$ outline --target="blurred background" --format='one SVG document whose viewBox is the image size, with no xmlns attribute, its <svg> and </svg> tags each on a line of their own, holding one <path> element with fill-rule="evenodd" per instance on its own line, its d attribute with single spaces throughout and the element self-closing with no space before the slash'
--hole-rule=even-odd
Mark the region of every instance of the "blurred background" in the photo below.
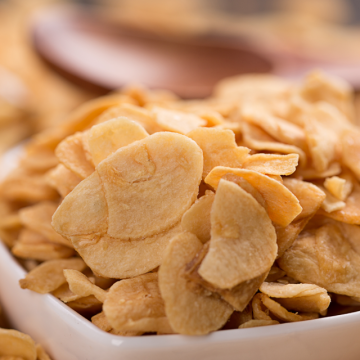
<svg viewBox="0 0 360 360">
<path fill-rule="evenodd" d="M 221 77 L 249 72 L 271 72 L 295 80 L 315 67 L 343 77 L 353 85 L 356 90 L 360 88 L 360 0 L 137 0 L 93 0 L 71 1 L 49 0 L 0 0 L 0 153 L 28 136 L 58 123 L 73 109 L 85 101 L 129 83 L 143 83 L 150 87 L 162 87 L 173 91 L 182 97 L 208 96 L 210 87 Z"/>
</svg>

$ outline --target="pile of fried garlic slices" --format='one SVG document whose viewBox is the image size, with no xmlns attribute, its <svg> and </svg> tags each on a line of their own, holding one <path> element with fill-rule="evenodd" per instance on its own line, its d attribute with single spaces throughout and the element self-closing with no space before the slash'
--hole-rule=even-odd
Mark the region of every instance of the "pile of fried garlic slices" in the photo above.
<svg viewBox="0 0 360 360">
<path fill-rule="evenodd" d="M 36 135 L 28 144 L 19 165 L 0 186 L 0 237 L 29 271 L 19 286 L 42 294 L 50 293 L 87 318 L 104 331 L 121 336 L 136 336 L 150 333 L 200 335 L 223 329 L 245 328 L 309 320 L 360 309 L 360 132 L 356 124 L 352 89 L 346 83 L 320 72 L 312 72 L 298 85 L 270 75 L 248 75 L 225 79 L 216 86 L 210 98 L 199 100 L 181 100 L 171 93 L 134 86 L 88 102 L 71 114 L 61 125 Z"/>
</svg>

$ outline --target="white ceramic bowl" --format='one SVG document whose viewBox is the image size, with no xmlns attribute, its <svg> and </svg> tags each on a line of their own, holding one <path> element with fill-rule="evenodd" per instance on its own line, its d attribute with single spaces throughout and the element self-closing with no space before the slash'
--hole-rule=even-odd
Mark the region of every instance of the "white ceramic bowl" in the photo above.
<svg viewBox="0 0 360 360">
<path fill-rule="evenodd" d="M 19 288 L 18 281 L 25 276 L 25 272 L 12 256 L 4 245 L 0 241 L 0 301 L 12 324 L 15 328 L 30 335 L 44 346 L 54 360 L 164 360 L 213 360 L 217 359 L 236 360 L 240 359 L 245 360 L 304 360 L 360 360 L 360 312 L 315 320 L 257 328 L 219 331 L 205 336 L 193 337 L 177 335 L 130 337 L 121 337 L 105 333 L 57 299 L 51 295 L 42 295 Z M 18 147 L 7 153 L 3 159 L 2 166 L 3 174 L 15 164 L 21 149 Z"/>
</svg>

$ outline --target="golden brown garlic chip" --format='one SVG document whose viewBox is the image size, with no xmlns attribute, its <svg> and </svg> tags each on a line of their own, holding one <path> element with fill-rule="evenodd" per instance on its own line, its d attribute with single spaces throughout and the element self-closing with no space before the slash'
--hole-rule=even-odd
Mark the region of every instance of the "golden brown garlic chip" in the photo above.
<svg viewBox="0 0 360 360">
<path fill-rule="evenodd" d="M 360 225 L 360 185 L 355 183 L 352 193 L 348 197 L 345 202 L 345 207 L 340 210 L 334 211 L 330 213 L 320 209 L 319 214 L 320 214 L 341 222 L 344 222 L 349 224 L 353 224 Z"/>
<path fill-rule="evenodd" d="M 49 242 L 44 236 L 31 230 L 27 229 L 24 229 L 20 232 L 19 239 L 11 250 L 14 255 L 23 258 L 27 258 L 42 261 L 65 258 L 69 258 L 75 254 L 74 250 L 67 246 L 62 245 Z"/>
<path fill-rule="evenodd" d="M 33 340 L 27 335 L 15 330 L 1 329 L 0 327 L 0 356 L 12 356 L 21 358 L 25 360 L 36 360 L 37 357 L 35 344 Z"/>
<path fill-rule="evenodd" d="M 81 271 L 85 269 L 86 265 L 82 259 L 78 258 L 70 258 L 72 259 L 51 260 L 43 263 L 27 274 L 25 278 L 19 281 L 21 288 L 25 289 L 29 289 L 36 292 L 43 294 L 53 291 L 59 287 L 66 282 L 63 272 L 64 269 L 72 269 L 76 270 Z"/>
<path fill-rule="evenodd" d="M 129 145 L 120 149 L 99 164 L 94 174 L 83 182 L 70 194 L 66 197 L 54 215 L 53 222 L 55 230 L 67 237 L 80 235 L 101 234 L 123 240 L 130 240 L 149 237 L 173 227 L 181 218 L 184 212 L 189 208 L 196 198 L 201 177 L 202 167 L 202 154 L 196 143 L 181 134 L 163 132 L 155 134 L 135 143 Z"/>
<path fill-rule="evenodd" d="M 360 178 L 360 167 L 359 163 L 360 159 L 360 144 L 359 140 L 360 132 L 358 129 L 354 128 L 354 129 L 344 131 L 341 138 L 342 142 L 342 161 L 356 176 L 359 181 Z"/>
<path fill-rule="evenodd" d="M 67 196 L 81 181 L 82 179 L 69 170 L 64 166 L 64 165 L 60 164 L 50 171 L 47 175 L 47 180 L 48 184 L 58 191 L 59 194 L 63 197 Z"/>
<path fill-rule="evenodd" d="M 108 277 L 118 279 L 129 278 L 146 273 L 156 268 L 161 264 L 164 252 L 170 240 L 175 236 L 183 231 L 180 222 L 173 227 L 173 228 L 153 236 L 144 239 L 128 240 L 122 240 L 105 236 L 94 235 L 86 236 L 75 236 L 70 238 L 76 250 L 82 258 L 86 260 L 87 265 L 99 276 Z"/>
<path fill-rule="evenodd" d="M 158 332 L 169 333 L 173 332 L 166 317 L 164 302 L 160 294 L 158 283 L 158 273 L 149 273 L 130 279 L 117 282 L 110 288 L 103 306 L 104 313 L 109 323 L 115 330 L 126 331 Z"/>
<path fill-rule="evenodd" d="M 321 186 L 318 187 L 326 194 L 326 197 L 323 202 L 321 206 L 321 208 L 327 212 L 327 213 L 331 213 L 331 212 L 343 209 L 346 205 L 345 202 L 342 201 L 338 199 L 334 196 L 325 188 Z"/>
<path fill-rule="evenodd" d="M 242 167 L 246 169 L 255 171 L 259 172 L 263 174 L 272 175 L 290 175 L 296 171 L 296 167 L 298 165 L 299 155 L 297 154 L 281 155 L 271 154 L 256 154 L 248 157 L 243 164 Z"/>
<path fill-rule="evenodd" d="M 79 296 L 84 297 L 92 295 L 96 297 L 99 301 L 103 303 L 106 297 L 106 291 L 105 291 L 91 282 L 86 276 L 77 270 L 65 269 L 63 272 L 67 282 L 68 282 L 70 290 L 75 294 Z"/>
<path fill-rule="evenodd" d="M 287 250 L 283 256 L 278 261 L 279 266 L 290 276 L 299 281 L 306 283 L 315 284 L 327 290 L 327 291 L 350 296 L 360 296 L 360 278 L 359 274 L 360 264 L 360 256 L 352 247 L 351 243 L 342 235 L 341 228 L 335 223 L 330 223 L 316 229 L 302 233 L 296 240 L 291 248 Z"/>
<path fill-rule="evenodd" d="M 264 282 L 260 287 L 260 291 L 272 298 L 276 298 L 276 301 L 288 310 L 308 312 L 315 312 L 323 314 L 330 305 L 330 297 L 325 289 L 313 284 L 290 284 L 272 283 Z"/>
<path fill-rule="evenodd" d="M 301 213 L 297 216 L 295 220 L 303 219 L 312 216 L 317 212 L 325 198 L 324 192 L 312 183 L 290 178 L 285 178 L 283 181 L 284 186 L 288 188 L 296 197 L 298 199 L 302 209 Z"/>
<path fill-rule="evenodd" d="M 152 111 L 157 123 L 163 130 L 176 132 L 182 134 L 186 134 L 195 129 L 199 127 L 206 126 L 207 122 L 199 116 L 189 113 L 171 110 L 156 107 L 152 109 Z"/>
<path fill-rule="evenodd" d="M 87 142 L 87 148 L 90 154 L 93 163 L 96 166 L 103 160 L 120 148 L 142 139 L 147 138 L 148 134 L 142 126 L 131 120 L 125 117 L 117 117 L 119 118 L 112 119 L 98 125 L 93 126 L 86 134 L 85 138 Z"/>
<path fill-rule="evenodd" d="M 221 180 L 216 193 L 211 213 L 211 236 L 209 252 L 205 257 L 198 270 L 201 277 L 216 287 L 222 289 L 230 289 L 245 281 L 250 280 L 267 272 L 273 264 L 277 253 L 276 236 L 274 228 L 265 210 L 251 195 L 235 184 L 225 180 Z"/>
<path fill-rule="evenodd" d="M 318 210 L 323 202 L 326 196 L 323 191 L 313 184 L 311 183 L 302 181 L 297 179 L 285 178 L 283 183 L 297 198 L 302 208 L 301 213 L 296 217 L 292 223 L 285 227 L 275 225 L 277 237 L 278 251 L 278 257 L 281 257 L 284 253 L 293 243 L 302 230 L 303 230 L 308 222 Z"/>
<path fill-rule="evenodd" d="M 286 322 L 294 322 L 314 319 L 318 318 L 320 314 L 311 312 L 306 313 L 293 313 L 288 311 L 282 306 L 277 302 L 271 299 L 265 294 L 259 294 L 261 300 L 263 304 L 270 312 L 274 316 L 281 321 Z"/>
<path fill-rule="evenodd" d="M 52 202 L 41 202 L 37 204 L 29 207 L 23 208 L 19 211 L 20 219 L 23 225 L 30 229 L 43 235 L 47 239 L 52 242 L 72 247 L 71 243 L 60 235 L 56 233 L 51 225 L 52 216 L 57 208 L 57 204 Z"/>
<path fill-rule="evenodd" d="M 187 134 L 187 136 L 194 140 L 199 146 L 202 149 L 204 157 L 203 177 L 204 179 L 215 166 L 225 166 L 233 168 L 240 168 L 247 157 L 249 153 L 250 149 L 244 147 L 238 146 L 235 141 L 235 136 L 233 132 L 229 130 L 222 130 L 214 128 L 199 128 Z"/>
<path fill-rule="evenodd" d="M 274 116 L 269 113 L 262 110 L 255 106 L 251 106 L 247 105 L 242 109 L 241 114 L 241 119 L 253 125 L 260 127 L 275 139 L 283 143 L 292 145 L 303 149 L 306 147 L 305 142 L 305 134 L 303 129 L 296 125 L 283 119 Z"/>
<path fill-rule="evenodd" d="M 324 183 L 324 187 L 335 197 L 339 200 L 344 201 L 348 197 L 352 190 L 353 186 L 352 181 L 349 179 L 342 178 L 337 176 L 333 176 L 326 179 Z"/>
<path fill-rule="evenodd" d="M 75 174 L 83 180 L 94 172 L 94 166 L 90 163 L 86 157 L 83 144 L 83 133 L 77 133 L 73 135 L 68 137 L 59 144 L 56 149 L 55 153 L 60 162 L 67 168 Z"/>
<path fill-rule="evenodd" d="M 91 318 L 92 323 L 100 329 L 106 332 L 108 332 L 115 335 L 124 336 L 138 336 L 143 334 L 143 332 L 137 331 L 122 331 L 114 330 L 108 321 L 103 311 L 95 315 Z"/>
<path fill-rule="evenodd" d="M 181 334 L 192 335 L 202 335 L 221 328 L 226 322 L 233 311 L 230 305 L 217 297 L 213 296 L 207 292 L 199 291 L 194 288 L 193 284 L 183 276 L 185 270 L 186 264 L 190 262 L 201 248 L 202 244 L 192 233 L 183 233 L 173 238 L 167 249 L 159 271 L 159 285 L 162 298 L 164 299 L 166 315 L 173 330 Z"/>
<path fill-rule="evenodd" d="M 204 243 L 210 240 L 211 223 L 210 218 L 210 213 L 215 196 L 215 194 L 210 191 L 197 200 L 188 211 L 184 213 L 181 221 L 181 225 L 184 230 L 193 233 L 200 241 Z"/>
<path fill-rule="evenodd" d="M 266 203 L 269 216 L 272 221 L 282 226 L 287 226 L 302 210 L 298 200 L 283 184 L 267 176 L 251 170 L 241 169 L 235 169 L 219 166 L 212 170 L 204 181 L 216 189 L 219 183 L 220 179 L 226 175 L 233 175 L 244 178 L 248 182 L 259 191 L 259 192 L 263 197 Z"/>
<path fill-rule="evenodd" d="M 283 154 L 298 154 L 299 156 L 300 164 L 304 167 L 307 162 L 307 156 L 303 150 L 296 146 L 285 144 L 278 142 L 260 128 L 245 122 L 242 125 L 243 140 L 245 145 L 253 150 L 262 151 L 266 151 Z"/>
<path fill-rule="evenodd" d="M 230 289 L 221 289 L 214 286 L 202 278 L 198 272 L 199 268 L 209 249 L 210 242 L 207 242 L 191 261 L 186 266 L 184 274 L 185 278 L 191 281 L 214 294 L 219 294 L 221 298 L 227 302 L 236 310 L 242 312 L 247 306 L 267 276 L 268 271 L 252 279 L 245 281 Z"/>
</svg>

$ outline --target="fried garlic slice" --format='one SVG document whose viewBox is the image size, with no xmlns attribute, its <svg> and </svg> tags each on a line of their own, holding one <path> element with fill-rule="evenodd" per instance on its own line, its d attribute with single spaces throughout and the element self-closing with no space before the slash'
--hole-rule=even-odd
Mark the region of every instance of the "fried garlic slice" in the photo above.
<svg viewBox="0 0 360 360">
<path fill-rule="evenodd" d="M 143 127 L 135 122 L 125 117 L 117 117 L 119 118 L 112 119 L 100 124 L 93 126 L 86 134 L 85 138 L 87 142 L 87 149 L 89 152 L 93 163 L 96 166 L 103 160 L 120 148 L 139 140 L 143 139 L 149 136 Z"/>
<path fill-rule="evenodd" d="M 181 223 L 182 228 L 186 231 L 193 233 L 200 241 L 204 243 L 210 240 L 211 225 L 210 214 L 215 195 L 213 192 L 207 193 L 196 201 L 189 210 L 185 212 L 182 218 Z"/>
<path fill-rule="evenodd" d="M 276 301 L 288 310 L 307 312 L 314 312 L 323 314 L 330 305 L 330 297 L 325 289 L 313 284 L 285 284 L 264 282 L 260 287 L 260 291 L 272 298 L 276 298 Z"/>
<path fill-rule="evenodd" d="M 326 195 L 326 197 L 323 202 L 321 206 L 321 208 L 327 212 L 327 213 L 331 213 L 331 212 L 343 209 L 346 205 L 345 202 L 342 201 L 338 199 L 329 192 L 325 187 L 319 186 L 319 187 Z"/>
<path fill-rule="evenodd" d="M 235 169 L 219 166 L 212 170 L 204 181 L 216 189 L 218 186 L 220 179 L 226 175 L 234 175 L 238 177 L 241 177 L 248 182 L 261 194 L 265 201 L 266 205 L 266 209 L 271 220 L 275 223 L 282 226 L 287 226 L 302 210 L 298 200 L 283 184 L 263 174 L 251 170 L 241 169 Z"/>
<path fill-rule="evenodd" d="M 211 238 L 209 251 L 202 262 L 198 271 L 201 277 L 214 286 L 221 289 L 230 289 L 245 281 L 250 280 L 267 272 L 273 264 L 277 253 L 276 236 L 274 228 L 265 210 L 251 195 L 235 184 L 226 180 L 221 180 L 217 189 L 211 213 Z"/>
<path fill-rule="evenodd" d="M 104 313 L 109 323 L 115 330 L 124 331 L 158 332 L 169 333 L 173 332 L 166 317 L 164 302 L 161 296 L 158 284 L 158 273 L 149 273 L 130 279 L 117 282 L 110 288 L 103 306 Z"/>
<path fill-rule="evenodd" d="M 229 318 L 233 311 L 231 306 L 224 301 L 206 291 L 194 289 L 193 284 L 183 276 L 186 268 L 186 264 L 190 262 L 202 247 L 202 243 L 192 234 L 187 232 L 174 237 L 166 250 L 164 258 L 159 270 L 159 285 L 162 298 L 164 299 L 166 315 L 173 330 L 181 334 L 190 335 L 202 335 L 221 328 Z"/>
<path fill-rule="evenodd" d="M 339 200 L 344 201 L 348 197 L 352 190 L 353 186 L 352 181 L 349 179 L 342 178 L 337 176 L 333 176 L 333 177 L 326 178 L 325 182 L 324 183 L 324 187 L 335 197 Z"/>
<path fill-rule="evenodd" d="M 328 223 L 322 227 L 302 233 L 295 241 L 292 247 L 288 249 L 285 253 L 278 261 L 279 266 L 291 277 L 303 283 L 314 284 L 326 289 L 327 291 L 350 296 L 360 296 L 360 278 L 359 274 L 360 264 L 360 255 L 353 248 L 351 244 L 341 232 L 341 227 L 334 223 Z"/>
<path fill-rule="evenodd" d="M 299 159 L 299 155 L 297 154 L 282 155 L 270 154 L 256 154 L 248 157 L 243 164 L 242 167 L 246 169 L 255 171 L 259 172 L 263 174 L 272 175 L 290 175 L 295 172 Z"/>
<path fill-rule="evenodd" d="M 298 154 L 299 156 L 300 164 L 304 167 L 307 162 L 307 158 L 306 154 L 303 150 L 296 146 L 282 143 L 277 141 L 260 128 L 256 126 L 249 123 L 244 122 L 242 125 L 243 140 L 245 145 L 254 150 L 261 151 L 266 151 L 283 154 Z"/>
<path fill-rule="evenodd" d="M 71 269 L 81 271 L 85 269 L 86 265 L 82 259 L 78 258 L 72 258 L 70 259 L 52 260 L 44 262 L 33 270 L 28 273 L 25 278 L 20 280 L 19 282 L 22 289 L 29 289 L 36 292 L 43 294 L 51 292 L 58 288 L 67 281 L 63 273 L 63 269 Z"/>
<path fill-rule="evenodd" d="M 120 149 L 99 164 L 94 174 L 83 182 L 70 194 L 66 197 L 54 215 L 53 220 L 53 227 L 60 233 L 67 237 L 79 235 L 101 234 L 123 240 L 129 240 L 149 237 L 171 228 L 180 220 L 183 214 L 196 199 L 202 171 L 202 156 L 201 149 L 190 139 L 180 134 L 163 132 L 155 134 Z"/>
<path fill-rule="evenodd" d="M 52 217 L 57 208 L 57 204 L 52 202 L 44 201 L 28 207 L 22 208 L 19 212 L 20 219 L 22 224 L 29 229 L 42 234 L 45 238 L 51 242 L 61 244 L 70 247 L 72 247 L 71 243 L 66 239 L 54 231 L 53 227 L 51 225 Z"/>
<path fill-rule="evenodd" d="M 346 223 L 360 225 L 360 184 L 354 184 L 353 190 L 346 200 L 345 205 L 341 210 L 334 211 L 329 213 L 323 210 L 319 211 L 320 214 L 328 217 L 335 220 Z"/>
<path fill-rule="evenodd" d="M 207 123 L 204 119 L 194 114 L 184 112 L 165 109 L 163 108 L 156 107 L 152 109 L 152 111 L 157 123 L 164 131 L 171 131 L 176 132 L 182 134 L 186 134 L 193 130 L 206 125 Z"/>
<path fill-rule="evenodd" d="M 172 238 L 183 231 L 179 223 L 172 228 L 159 234 L 144 239 L 128 240 L 122 240 L 105 236 L 94 235 L 86 236 L 75 236 L 70 238 L 76 250 L 94 272 L 96 274 L 100 276 L 118 279 L 129 278 L 146 273 L 154 269 L 160 265 L 162 261 L 164 252 L 169 243 Z"/>
<path fill-rule="evenodd" d="M 35 344 L 31 337 L 18 331 L 14 330 L 2 329 L 0 327 L 0 356 L 11 356 L 21 358 L 25 360 L 36 360 L 37 356 Z"/>
<path fill-rule="evenodd" d="M 59 194 L 63 197 L 67 196 L 81 181 L 82 179 L 75 174 L 71 171 L 67 169 L 64 165 L 60 164 L 58 166 L 51 170 L 47 174 L 47 180 L 48 184 L 58 191 Z"/>
<path fill-rule="evenodd" d="M 274 316 L 278 319 L 284 322 L 293 322 L 309 320 L 318 318 L 320 314 L 311 312 L 305 313 L 293 313 L 288 311 L 282 306 L 277 302 L 271 299 L 267 295 L 263 294 L 258 294 L 263 304 L 270 312 Z"/>
<path fill-rule="evenodd" d="M 213 128 L 199 128 L 187 134 L 187 136 L 194 140 L 199 146 L 202 149 L 204 158 L 203 177 L 204 178 L 209 174 L 211 170 L 217 166 L 226 166 L 232 168 L 240 168 L 245 160 L 248 156 L 250 149 L 236 145 L 234 133 L 230 130 L 224 130 Z"/>
<path fill-rule="evenodd" d="M 221 298 L 231 305 L 236 310 L 242 312 L 249 303 L 267 276 L 268 271 L 261 275 L 241 283 L 231 289 L 221 289 L 214 286 L 202 278 L 198 272 L 200 266 L 209 249 L 210 242 L 207 242 L 203 247 L 196 255 L 192 261 L 186 265 L 184 276 L 191 281 L 201 286 L 212 293 L 219 294 Z"/>
<path fill-rule="evenodd" d="M 38 233 L 28 229 L 24 229 L 20 231 L 19 239 L 11 250 L 14 255 L 21 258 L 25 258 L 41 261 L 53 260 L 54 259 L 69 258 L 75 254 L 74 250 L 69 247 L 58 244 L 53 243 L 48 241 L 44 236 Z"/>
<path fill-rule="evenodd" d="M 306 148 L 305 141 L 305 135 L 304 130 L 300 127 L 292 123 L 278 117 L 274 116 L 266 111 L 260 110 L 256 107 L 247 105 L 241 110 L 241 119 L 253 125 L 257 126 L 261 128 L 275 139 L 283 143 L 295 146 L 302 149 Z"/>
<path fill-rule="evenodd" d="M 56 148 L 55 153 L 59 161 L 67 168 L 75 174 L 83 180 L 94 172 L 94 166 L 90 163 L 86 157 L 83 144 L 83 133 L 77 133 L 70 136 L 63 140 Z"/>
<path fill-rule="evenodd" d="M 83 274 L 76 270 L 68 269 L 64 269 L 63 272 L 67 282 L 68 282 L 70 290 L 75 294 L 82 297 L 86 297 L 92 295 L 96 297 L 102 304 L 105 300 L 107 292 L 94 284 Z"/>
<path fill-rule="evenodd" d="M 313 216 L 319 209 L 326 196 L 324 192 L 315 185 L 309 182 L 303 181 L 296 179 L 289 178 L 285 178 L 283 181 L 284 186 L 288 188 L 296 197 L 298 199 L 302 209 L 301 213 L 294 220 L 299 220 Z"/>
</svg>

